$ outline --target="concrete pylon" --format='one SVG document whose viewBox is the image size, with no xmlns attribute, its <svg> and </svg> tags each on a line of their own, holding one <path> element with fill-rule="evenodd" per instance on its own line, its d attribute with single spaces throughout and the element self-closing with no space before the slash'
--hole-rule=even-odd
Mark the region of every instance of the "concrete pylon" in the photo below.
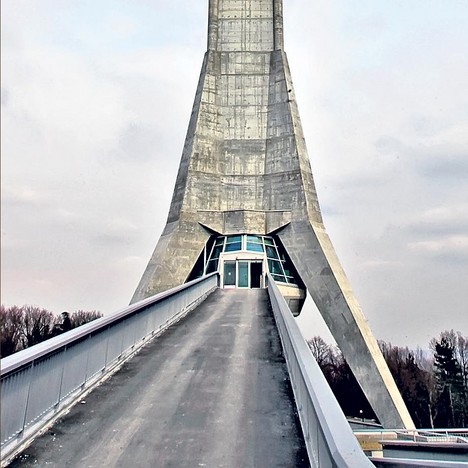
<svg viewBox="0 0 468 468">
<path fill-rule="evenodd" d="M 286 55 L 283 49 L 283 19 L 282 0 L 209 0 L 208 49 L 205 55 L 166 226 L 133 297 L 134 302 L 185 282 L 212 235 L 243 234 L 267 235 L 273 233 L 280 241 L 331 331 L 375 412 L 384 427 L 415 427 L 342 268 L 323 224 Z"/>
</svg>

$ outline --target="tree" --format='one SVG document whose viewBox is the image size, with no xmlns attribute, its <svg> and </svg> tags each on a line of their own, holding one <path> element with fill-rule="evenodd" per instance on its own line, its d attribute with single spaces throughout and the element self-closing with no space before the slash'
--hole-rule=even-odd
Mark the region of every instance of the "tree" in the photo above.
<svg viewBox="0 0 468 468">
<path fill-rule="evenodd" d="M 380 341 L 379 345 L 391 373 L 414 422 L 417 427 L 432 427 L 432 408 L 430 395 L 431 389 L 431 370 L 426 371 L 417 363 L 425 361 L 420 350 L 417 355 L 406 347 L 402 347 L 394 346 L 390 343 Z"/>
<path fill-rule="evenodd" d="M 364 393 L 357 380 L 352 372 L 341 351 L 338 351 L 334 357 L 335 359 L 333 372 L 331 375 L 330 385 L 344 413 L 348 416 L 370 419 L 376 420 L 377 418 Z"/>
<path fill-rule="evenodd" d="M 55 317 L 50 311 L 34 306 L 22 306 L 23 315 L 23 319 L 21 323 L 20 332 L 22 343 L 24 348 L 30 347 L 43 341 L 49 338 L 55 321 Z"/>
<path fill-rule="evenodd" d="M 394 346 L 390 343 L 379 342 L 380 348 L 398 388 L 417 427 L 465 427 L 468 421 L 468 337 L 464 337 L 461 333 L 451 330 L 442 332 L 439 338 L 431 340 L 430 345 L 433 353 L 419 349 L 413 351 L 405 347 Z M 324 342 L 322 338 L 316 336 L 308 342 L 316 360 L 319 364 L 344 413 L 351 416 L 375 417 L 362 391 L 340 351 Z"/>
<path fill-rule="evenodd" d="M 319 336 L 314 336 L 308 343 L 313 355 L 320 367 L 338 402 L 343 411 L 347 416 L 360 417 L 371 419 L 375 419 L 376 417 L 362 390 L 350 369 L 340 350 L 328 344 Z"/>
<path fill-rule="evenodd" d="M 0 353 L 1 357 L 5 357 L 19 350 L 21 345 L 20 340 L 20 330 L 22 319 L 22 310 L 16 306 L 8 307 L 8 308 L 1 304 L 0 311 L 0 337 L 1 349 Z"/>
<path fill-rule="evenodd" d="M 457 350 L 459 361 L 461 367 L 464 385 L 468 390 L 468 337 L 463 337 L 459 331 L 457 334 Z"/>
<path fill-rule="evenodd" d="M 75 328 L 102 317 L 104 315 L 100 312 L 95 310 L 89 311 L 78 310 L 73 312 L 70 318 L 71 328 Z"/>
<path fill-rule="evenodd" d="M 0 332 L 1 354 L 2 358 L 12 354 L 17 351 L 32 346 L 52 337 L 96 319 L 103 316 L 99 311 L 87 311 L 79 310 L 70 315 L 66 312 L 62 313 L 61 316 L 56 316 L 50 311 L 34 306 L 27 305 L 20 307 L 16 306 L 6 307 L 1 304 L 0 315 Z"/>
<path fill-rule="evenodd" d="M 434 351 L 434 373 L 439 393 L 437 405 L 438 409 L 437 420 L 438 425 L 445 425 L 451 427 L 459 426 L 464 427 L 468 411 L 467 410 L 467 390 L 464 384 L 463 372 L 462 367 L 458 359 L 457 352 L 458 341 L 457 336 L 453 331 L 449 332 L 443 332 L 438 340 L 431 340 L 431 346 Z"/>
<path fill-rule="evenodd" d="M 332 362 L 333 351 L 331 346 L 326 343 L 320 336 L 315 336 L 307 342 L 309 346 L 316 361 L 322 369 L 322 370 L 328 366 L 330 366 Z"/>
</svg>

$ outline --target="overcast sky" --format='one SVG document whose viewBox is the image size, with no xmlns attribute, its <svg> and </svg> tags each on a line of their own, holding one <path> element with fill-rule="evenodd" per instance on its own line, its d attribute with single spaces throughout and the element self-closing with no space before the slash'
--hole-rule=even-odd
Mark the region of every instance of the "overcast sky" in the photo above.
<svg viewBox="0 0 468 468">
<path fill-rule="evenodd" d="M 131 298 L 165 224 L 206 43 L 207 0 L 2 0 L 2 304 L 35 304 L 58 313 L 63 310 L 94 309 L 109 313 L 125 306 Z M 428 340 L 451 327 L 468 335 L 468 6 L 465 0 L 285 0 L 285 41 L 325 225 L 376 337 L 401 345 L 427 347 Z M 302 318 L 308 336 L 315 334 L 314 321 Z"/>
</svg>

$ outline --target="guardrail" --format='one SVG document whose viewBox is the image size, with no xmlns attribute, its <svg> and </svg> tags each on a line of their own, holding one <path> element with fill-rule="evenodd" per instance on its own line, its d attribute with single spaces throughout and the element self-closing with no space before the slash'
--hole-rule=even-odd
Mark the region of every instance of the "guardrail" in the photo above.
<svg viewBox="0 0 468 468">
<path fill-rule="evenodd" d="M 16 353 L 1 360 L 1 442 L 2 466 L 6 463 L 59 415 L 104 378 L 114 371 L 140 348 L 203 301 L 218 286 L 218 274 L 214 273 L 131 305 L 113 314 L 94 321 L 32 347 Z"/>
<path fill-rule="evenodd" d="M 397 433 L 398 439 L 403 440 L 411 440 L 415 442 L 422 442 L 435 443 L 440 442 L 468 444 L 468 428 L 438 428 L 436 429 L 418 429 L 417 431 L 405 430 L 398 430 Z M 385 441 L 385 436 L 381 438 Z"/>
<path fill-rule="evenodd" d="M 466 462 L 445 461 L 435 460 L 419 460 L 415 459 L 393 458 L 372 458 L 375 467 L 380 468 L 408 468 L 412 467 L 427 468 L 466 468 L 467 464 Z"/>
<path fill-rule="evenodd" d="M 277 326 L 279 332 L 288 369 L 311 466 L 320 468 L 325 467 L 362 468 L 374 466 L 363 452 L 326 380 L 303 337 L 295 320 L 273 279 L 268 273 L 268 291 Z"/>
</svg>

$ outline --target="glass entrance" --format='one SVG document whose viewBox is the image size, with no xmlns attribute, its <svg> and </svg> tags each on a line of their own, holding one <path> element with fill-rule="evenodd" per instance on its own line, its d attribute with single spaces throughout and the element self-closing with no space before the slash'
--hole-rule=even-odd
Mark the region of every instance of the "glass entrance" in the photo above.
<svg viewBox="0 0 468 468">
<path fill-rule="evenodd" d="M 249 286 L 249 263 L 245 261 L 238 261 L 238 278 L 237 287 L 242 288 L 248 288 Z"/>
<path fill-rule="evenodd" d="M 236 261 L 225 261 L 224 264 L 224 286 L 236 286 Z"/>
<path fill-rule="evenodd" d="M 263 262 L 256 260 L 225 260 L 223 263 L 223 287 L 252 288 L 261 288 L 263 283 L 262 279 L 263 275 Z"/>
</svg>

